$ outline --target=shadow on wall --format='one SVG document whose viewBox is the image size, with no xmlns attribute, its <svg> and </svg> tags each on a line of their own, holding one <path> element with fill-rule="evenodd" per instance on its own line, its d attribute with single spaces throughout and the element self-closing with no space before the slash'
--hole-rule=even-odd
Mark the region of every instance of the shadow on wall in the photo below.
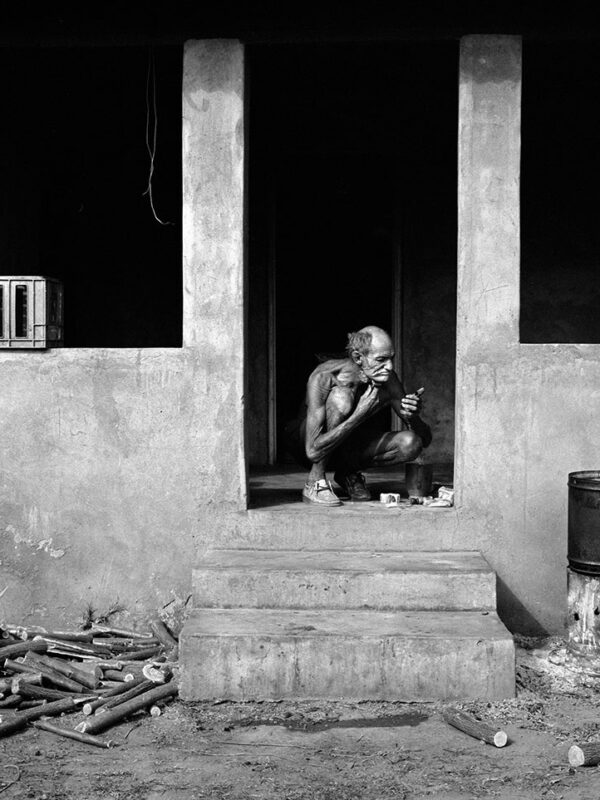
<svg viewBox="0 0 600 800">
<path fill-rule="evenodd" d="M 536 619 L 501 579 L 497 576 L 497 603 L 498 613 L 501 620 L 512 633 L 519 633 L 531 636 L 546 636 L 550 634 Z"/>
</svg>

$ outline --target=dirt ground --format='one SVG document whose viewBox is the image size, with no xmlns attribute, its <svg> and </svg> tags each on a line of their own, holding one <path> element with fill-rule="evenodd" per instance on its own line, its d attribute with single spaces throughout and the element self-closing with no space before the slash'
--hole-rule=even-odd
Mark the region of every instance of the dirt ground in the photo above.
<svg viewBox="0 0 600 800">
<path fill-rule="evenodd" d="M 564 660 L 568 657 L 561 639 L 520 640 L 517 652 L 517 698 L 503 702 L 452 704 L 473 713 L 508 733 L 509 743 L 503 749 L 484 744 L 443 722 L 441 703 L 340 702 L 184 703 L 175 700 L 159 717 L 141 716 L 131 718 L 100 738 L 115 740 L 115 748 L 99 749 L 32 728 L 0 740 L 0 794 L 5 798 L 35 798 L 39 800 L 94 800 L 101 798 L 120 800 L 194 800 L 198 798 L 280 798 L 284 800 L 355 800 L 438 798 L 445 800 L 473 800 L 478 798 L 596 800 L 600 797 L 600 767 L 569 768 L 567 753 L 571 744 L 600 739 L 600 677 L 583 673 Z M 61 719 L 60 724 L 74 727 L 80 716 Z"/>
</svg>

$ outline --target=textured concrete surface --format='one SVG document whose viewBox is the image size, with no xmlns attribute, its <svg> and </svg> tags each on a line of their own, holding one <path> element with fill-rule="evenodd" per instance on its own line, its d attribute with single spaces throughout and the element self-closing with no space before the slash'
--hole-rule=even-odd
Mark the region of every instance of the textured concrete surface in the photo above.
<svg viewBox="0 0 600 800">
<path fill-rule="evenodd" d="M 468 545 L 461 544 L 463 540 L 458 529 L 458 515 L 456 509 L 449 508 L 427 509 L 419 507 L 403 510 L 387 510 L 379 504 L 373 504 L 373 509 L 359 508 L 359 504 L 351 504 L 326 511 L 299 503 L 293 510 L 259 509 L 213 518 L 212 524 L 206 519 L 207 546 L 219 548 L 306 549 L 363 549 L 367 546 L 377 550 L 421 550 L 478 549 L 477 536 L 473 536 Z"/>
<path fill-rule="evenodd" d="M 193 588 L 194 605 L 198 607 L 342 608 L 409 609 L 434 610 L 495 609 L 495 575 L 479 554 L 472 552 L 431 553 L 427 552 L 311 551 L 217 550 L 206 553 L 193 573 Z"/>
<path fill-rule="evenodd" d="M 188 594 L 194 555 L 209 546 L 355 547 L 480 550 L 498 576 L 499 614 L 512 629 L 563 631 L 566 609 L 567 476 L 570 471 L 599 468 L 600 418 L 595 412 L 600 383 L 600 345 L 527 345 L 519 343 L 519 202 L 521 43 L 516 36 L 469 36 L 461 41 L 459 145 L 459 192 L 455 508 L 411 516 L 377 517 L 365 526 L 360 509 L 347 514 L 342 528 L 336 510 L 326 518 L 308 511 L 293 520 L 268 509 L 246 512 L 246 478 L 244 465 L 243 48 L 238 42 L 189 42 L 185 50 L 183 100 L 184 266 L 184 347 L 180 350 L 79 350 L 0 355 L 2 390 L 0 397 L 0 586 L 3 617 L 28 621 L 67 618 L 90 601 L 98 607 L 118 599 L 135 615 Z"/>
<path fill-rule="evenodd" d="M 410 612 L 241 609 L 201 609 L 193 613 L 180 640 L 180 655 L 184 664 L 194 663 L 198 668 L 182 670 L 180 696 L 185 700 L 230 699 L 343 698 L 404 700 L 497 699 L 515 696 L 515 656 L 512 638 L 493 612 Z"/>
<path fill-rule="evenodd" d="M 183 349 L 105 350 L 68 349 L 37 353 L 1 353 L 2 389 L 0 396 L 0 562 L 1 619 L 21 622 L 72 619 L 90 603 L 102 611 L 117 600 L 136 618 L 168 603 L 185 601 L 189 594 L 196 538 L 204 535 L 198 526 L 199 510 L 216 502 L 235 511 L 245 507 L 246 488 L 243 458 L 243 48 L 238 41 L 189 42 L 185 48 L 183 88 L 183 209 L 184 345 Z"/>
<path fill-rule="evenodd" d="M 499 577 L 499 611 L 508 625 L 518 630 L 563 630 L 566 611 L 567 482 L 569 471 L 597 468 L 600 445 L 600 419 L 594 411 L 600 377 L 600 347 L 593 345 L 519 345 L 519 199 L 521 44 L 519 38 L 473 36 L 462 41 L 460 83 L 459 174 L 459 259 L 457 357 L 457 430 L 455 480 L 458 506 L 479 522 L 482 533 L 481 550 Z"/>
</svg>

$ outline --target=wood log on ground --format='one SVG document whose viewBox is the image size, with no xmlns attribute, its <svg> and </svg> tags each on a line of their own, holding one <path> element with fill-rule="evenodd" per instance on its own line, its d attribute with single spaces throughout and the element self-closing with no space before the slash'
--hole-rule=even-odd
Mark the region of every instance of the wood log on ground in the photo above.
<svg viewBox="0 0 600 800">
<path fill-rule="evenodd" d="M 57 700 L 71 696 L 75 693 L 66 692 L 41 686 L 25 683 L 21 683 L 19 686 L 19 690 L 18 694 L 28 698 L 51 700 Z"/>
<path fill-rule="evenodd" d="M 178 641 L 169 631 L 164 623 L 159 617 L 155 617 L 149 623 L 153 633 L 160 641 L 164 645 L 166 652 L 174 651 L 178 654 Z"/>
<path fill-rule="evenodd" d="M 47 636 L 37 636 L 30 642 L 45 642 L 48 653 L 59 652 L 77 656 L 85 655 L 99 657 L 106 656 L 110 657 L 111 653 L 109 649 L 103 646 L 95 645 L 91 642 L 76 642 L 54 639 Z M 27 645 L 30 641 L 22 643 Z M 0 653 L 4 652 L 3 649 Z"/>
<path fill-rule="evenodd" d="M 125 651 L 119 654 L 119 659 L 122 661 L 141 661 L 153 658 L 159 655 L 163 649 L 163 645 L 131 651 Z"/>
<path fill-rule="evenodd" d="M 93 713 L 98 708 L 104 704 L 108 698 L 117 696 L 133 690 L 134 686 L 139 685 L 145 682 L 145 678 L 136 678 L 133 682 L 124 682 L 104 693 L 103 696 L 89 701 L 83 705 L 83 713 L 87 716 Z"/>
<path fill-rule="evenodd" d="M 574 767 L 581 766 L 595 766 L 600 764 L 600 742 L 590 742 L 571 746 L 568 752 L 568 756 L 569 764 Z"/>
<path fill-rule="evenodd" d="M 41 636 L 59 640 L 78 642 L 91 642 L 93 635 L 91 631 L 67 631 L 55 630 L 49 631 L 43 627 L 35 626 L 26 626 L 18 628 L 19 636 L 25 640 L 32 639 L 37 636 Z"/>
<path fill-rule="evenodd" d="M 35 654 L 32 655 L 28 653 L 23 663 L 29 663 L 41 672 L 46 681 L 63 690 L 69 692 L 79 693 L 90 690 L 80 683 L 66 676 L 43 663 Z"/>
<path fill-rule="evenodd" d="M 76 730 L 92 734 L 101 732 L 123 720 L 135 712 L 152 706 L 158 701 L 170 696 L 177 695 L 178 687 L 176 683 L 172 681 L 171 683 L 157 686 L 130 700 L 117 706 L 103 714 L 88 719 L 76 726 Z"/>
<path fill-rule="evenodd" d="M 137 632 L 103 625 L 96 623 L 92 623 L 91 627 L 91 631 L 94 636 L 98 634 L 104 634 L 111 636 L 122 637 L 132 639 L 143 639 L 152 638 L 153 634 L 150 632 Z"/>
<path fill-rule="evenodd" d="M 134 674 L 124 670 L 117 670 L 107 669 L 103 671 L 103 680 L 110 680 L 122 682 L 129 682 L 136 678 Z"/>
<path fill-rule="evenodd" d="M 20 674 L 29 674 L 38 672 L 37 668 L 31 663 L 25 663 L 24 661 L 18 660 L 6 659 L 4 665 L 4 670 Z"/>
<path fill-rule="evenodd" d="M 79 732 L 73 729 L 69 729 L 57 726 L 44 720 L 33 720 L 30 724 L 35 727 L 48 732 L 64 737 L 73 739 L 80 742 L 102 748 L 109 748 L 114 746 L 115 744 L 112 740 L 104 741 L 96 737 L 89 734 Z"/>
<path fill-rule="evenodd" d="M 98 715 L 102 713 L 105 713 L 110 709 L 129 701 L 131 699 L 147 691 L 155 686 L 151 681 L 144 681 L 131 688 L 130 690 L 126 692 L 107 699 L 97 708 L 95 713 Z"/>
<path fill-rule="evenodd" d="M 25 684 L 40 686 L 42 685 L 42 675 L 39 671 L 38 673 L 22 673 L 12 679 L 11 690 L 13 695 L 17 695 L 21 694 L 20 688 Z"/>
<path fill-rule="evenodd" d="M 112 637 L 110 638 L 96 637 L 91 641 L 94 645 L 107 647 L 115 652 L 121 652 L 127 650 L 133 650 L 162 645 L 161 642 L 155 637 L 139 639 Z"/>
<path fill-rule="evenodd" d="M 43 703 L 35 708 L 30 708 L 26 710 L 17 712 L 13 718 L 0 724 L 0 737 L 4 736 L 22 729 L 32 720 L 41 718 L 43 716 L 56 716 L 62 713 L 67 713 L 74 710 L 78 707 L 79 703 L 72 698 L 63 698 L 63 699 L 48 703 Z"/>
<path fill-rule="evenodd" d="M 0 702 L 0 708 L 14 708 L 20 705 L 23 700 L 22 696 L 18 695 L 11 695 L 5 699 Z"/>
<path fill-rule="evenodd" d="M 475 738 L 498 747 L 502 747 L 506 745 L 508 741 L 508 737 L 505 732 L 466 713 L 455 709 L 445 709 L 442 713 L 442 717 L 447 723 L 469 735 Z"/>
<path fill-rule="evenodd" d="M 66 662 L 61 660 L 36 653 L 34 661 L 53 670 L 74 681 L 87 689 L 96 689 L 100 684 L 100 680 L 102 673 L 100 669 L 93 672 L 79 669 L 70 662 Z M 31 652 L 27 655 L 31 659 Z"/>
<path fill-rule="evenodd" d="M 162 684 L 166 683 L 172 676 L 172 669 L 168 666 L 163 666 L 159 667 L 156 663 L 150 663 L 143 666 L 142 671 L 143 676 L 148 680 L 152 681 L 153 683 Z"/>
<path fill-rule="evenodd" d="M 23 655 L 30 650 L 34 650 L 38 652 L 46 652 L 48 645 L 45 640 L 39 639 L 34 639 L 16 643 L 0 648 L 0 662 L 4 663 L 7 658 L 11 660 Z"/>
<path fill-rule="evenodd" d="M 2 678 L 0 681 L 0 693 L 4 694 L 11 691 L 12 678 Z"/>
</svg>

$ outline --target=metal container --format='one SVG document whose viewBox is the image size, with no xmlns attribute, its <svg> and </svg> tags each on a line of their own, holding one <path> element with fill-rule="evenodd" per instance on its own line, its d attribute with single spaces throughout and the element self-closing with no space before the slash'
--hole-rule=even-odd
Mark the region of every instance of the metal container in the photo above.
<svg viewBox="0 0 600 800">
<path fill-rule="evenodd" d="M 432 489 L 432 480 L 433 476 L 432 465 L 417 463 L 419 462 L 414 462 L 405 464 L 405 483 L 407 492 L 410 497 L 425 497 L 431 495 Z"/>
<path fill-rule="evenodd" d="M 569 473 L 568 528 L 568 560 L 570 568 L 576 572 L 588 575 L 600 575 L 600 471 L 581 471 Z"/>
</svg>

